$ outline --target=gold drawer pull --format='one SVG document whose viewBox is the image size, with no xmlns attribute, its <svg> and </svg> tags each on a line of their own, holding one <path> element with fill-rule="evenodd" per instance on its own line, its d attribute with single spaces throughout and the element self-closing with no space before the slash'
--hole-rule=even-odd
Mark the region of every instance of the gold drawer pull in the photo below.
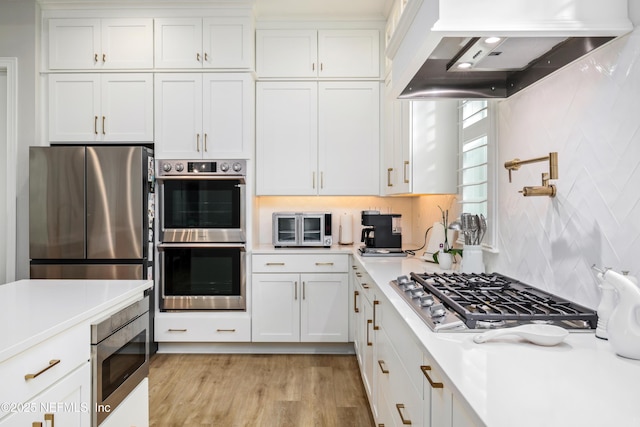
<svg viewBox="0 0 640 427">
<path fill-rule="evenodd" d="M 357 298 L 359 294 L 359 292 L 358 291 L 354 291 L 354 312 L 357 313 L 359 312 L 359 308 L 357 306 Z"/>
<path fill-rule="evenodd" d="M 315 265 L 318 266 L 332 266 L 335 264 L 332 262 L 316 262 Z"/>
<path fill-rule="evenodd" d="M 45 413 L 44 416 L 45 423 L 47 426 L 48 427 L 54 427 L 54 414 L 52 413 Z M 49 422 L 50 420 L 50 424 Z"/>
<path fill-rule="evenodd" d="M 366 283 L 361 283 L 361 286 L 365 289 L 369 289 L 369 285 Z"/>
<path fill-rule="evenodd" d="M 380 329 L 379 325 L 376 324 L 376 305 L 377 307 L 380 303 L 380 301 L 376 300 L 374 300 L 373 303 L 373 328 L 374 330 L 378 330 Z"/>
<path fill-rule="evenodd" d="M 378 360 L 378 363 L 382 373 L 384 374 L 388 374 L 389 372 L 388 368 L 387 370 L 386 368 L 386 364 L 384 360 Z"/>
<path fill-rule="evenodd" d="M 187 332 L 187 329 L 186 328 L 182 329 L 175 329 L 172 328 L 168 329 L 168 332 Z"/>
<path fill-rule="evenodd" d="M 410 425 L 412 424 L 411 421 L 404 418 L 402 411 L 405 407 L 404 404 L 396 404 L 396 407 L 400 417 L 403 425 Z"/>
<path fill-rule="evenodd" d="M 217 329 L 217 332 L 236 332 L 236 329 Z"/>
<path fill-rule="evenodd" d="M 356 274 L 356 277 L 362 277 L 362 273 L 358 272 L 354 273 Z"/>
<path fill-rule="evenodd" d="M 25 381 L 28 380 L 33 379 L 50 369 L 61 362 L 59 359 L 54 359 L 49 361 L 49 365 L 38 372 L 34 374 L 28 374 L 24 375 Z"/>
<path fill-rule="evenodd" d="M 267 262 L 266 265 L 269 266 L 283 266 L 286 264 L 283 262 Z"/>
<path fill-rule="evenodd" d="M 369 334 L 369 325 L 373 323 L 374 322 L 370 319 L 367 319 L 366 336 L 366 337 L 367 346 L 371 346 L 374 344 L 370 341 Z"/>
<path fill-rule="evenodd" d="M 420 368 L 425 376 L 429 382 L 432 388 L 444 388 L 444 387 L 443 383 L 439 382 L 434 382 L 430 377 L 428 373 L 428 371 L 432 370 L 431 366 L 426 366 L 422 365 L 424 366 L 420 366 Z"/>
</svg>

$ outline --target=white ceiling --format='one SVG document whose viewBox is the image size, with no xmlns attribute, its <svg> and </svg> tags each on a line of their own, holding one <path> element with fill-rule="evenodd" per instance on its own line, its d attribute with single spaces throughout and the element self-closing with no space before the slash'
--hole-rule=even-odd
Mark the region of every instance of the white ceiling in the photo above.
<svg viewBox="0 0 640 427">
<path fill-rule="evenodd" d="M 257 18 L 270 17 L 304 17 L 310 19 L 330 18 L 353 19 L 386 19 L 392 4 L 394 0 L 255 0 L 255 10 Z"/>
</svg>

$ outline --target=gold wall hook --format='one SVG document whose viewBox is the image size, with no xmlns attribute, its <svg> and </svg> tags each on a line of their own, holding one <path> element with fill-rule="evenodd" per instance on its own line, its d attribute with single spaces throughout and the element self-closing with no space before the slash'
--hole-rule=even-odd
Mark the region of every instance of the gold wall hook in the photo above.
<svg viewBox="0 0 640 427">
<path fill-rule="evenodd" d="M 548 156 L 541 157 L 525 160 L 515 159 L 505 162 L 504 166 L 509 172 L 509 182 L 511 182 L 511 175 L 512 171 L 517 170 L 523 165 L 533 163 L 545 161 L 549 160 L 549 172 L 542 174 L 542 186 L 528 186 L 519 191 L 524 196 L 542 196 L 555 197 L 556 193 L 556 186 L 550 184 L 549 180 L 553 180 L 558 179 L 558 152 L 550 152 Z"/>
</svg>

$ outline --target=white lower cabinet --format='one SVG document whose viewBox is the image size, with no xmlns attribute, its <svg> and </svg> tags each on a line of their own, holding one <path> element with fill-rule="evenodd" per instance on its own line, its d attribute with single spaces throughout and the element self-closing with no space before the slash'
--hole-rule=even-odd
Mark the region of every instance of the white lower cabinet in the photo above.
<svg viewBox="0 0 640 427">
<path fill-rule="evenodd" d="M 149 427 L 149 385 L 148 378 L 145 378 L 118 406 L 103 422 L 99 427 L 120 427 L 124 426 L 131 427 Z"/>
<path fill-rule="evenodd" d="M 245 313 L 216 313 L 195 312 L 191 313 L 156 313 L 154 328 L 155 332 L 155 338 L 157 342 L 249 342 L 251 334 L 251 320 L 249 315 Z"/>
<path fill-rule="evenodd" d="M 253 255 L 254 274 L 252 276 L 252 342 L 348 342 L 348 307 L 349 303 L 347 266 L 348 262 L 348 255 Z"/>
</svg>

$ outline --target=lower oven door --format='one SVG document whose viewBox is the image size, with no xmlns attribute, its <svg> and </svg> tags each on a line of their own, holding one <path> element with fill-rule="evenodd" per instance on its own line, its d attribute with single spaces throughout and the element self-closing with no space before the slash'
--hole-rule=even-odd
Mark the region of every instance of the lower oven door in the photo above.
<svg viewBox="0 0 640 427">
<path fill-rule="evenodd" d="M 93 388 L 95 403 L 95 410 L 94 425 L 100 425 L 109 414 L 134 390 L 136 386 L 148 376 L 149 368 L 149 315 L 148 311 L 96 344 L 92 346 L 93 374 Z"/>
<path fill-rule="evenodd" d="M 160 307 L 162 311 L 181 310 L 246 310 L 246 280 L 245 276 L 246 254 L 245 245 L 223 244 L 188 244 L 164 243 L 158 245 L 160 257 L 160 274 L 161 294 Z"/>
</svg>

